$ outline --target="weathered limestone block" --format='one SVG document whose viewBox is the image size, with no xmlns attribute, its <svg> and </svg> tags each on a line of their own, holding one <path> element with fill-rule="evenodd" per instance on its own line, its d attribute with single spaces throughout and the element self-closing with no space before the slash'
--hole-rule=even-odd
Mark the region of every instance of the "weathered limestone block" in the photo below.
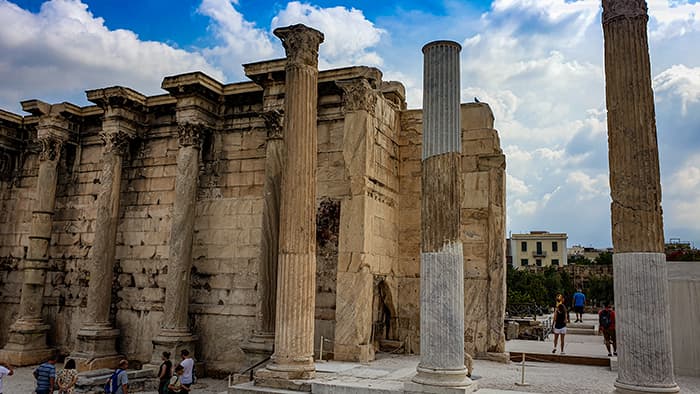
<svg viewBox="0 0 700 394">
<path fill-rule="evenodd" d="M 374 359 L 374 351 L 371 344 L 372 312 L 373 275 L 366 269 L 360 272 L 338 272 L 337 296 L 336 305 L 336 328 L 335 333 L 334 356 L 336 360 L 368 362 Z"/>
</svg>

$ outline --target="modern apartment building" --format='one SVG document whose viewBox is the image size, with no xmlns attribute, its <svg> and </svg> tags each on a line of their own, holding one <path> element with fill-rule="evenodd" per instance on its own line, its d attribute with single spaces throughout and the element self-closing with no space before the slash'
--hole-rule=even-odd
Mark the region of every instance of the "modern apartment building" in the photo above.
<svg viewBox="0 0 700 394">
<path fill-rule="evenodd" d="M 518 268 L 526 266 L 536 266 L 540 267 L 555 266 L 563 266 L 567 265 L 567 233 L 551 233 L 547 231 L 532 231 L 528 234 L 512 234 L 509 243 L 513 267 Z"/>
</svg>

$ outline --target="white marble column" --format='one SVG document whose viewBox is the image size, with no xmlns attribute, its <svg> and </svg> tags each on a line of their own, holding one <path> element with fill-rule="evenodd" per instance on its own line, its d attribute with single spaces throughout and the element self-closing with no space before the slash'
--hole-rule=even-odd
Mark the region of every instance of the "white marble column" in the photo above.
<svg viewBox="0 0 700 394">
<path fill-rule="evenodd" d="M 302 24 L 276 29 L 273 33 L 281 39 L 287 54 L 286 73 L 286 89 L 284 109 L 284 139 L 286 151 L 286 160 L 282 172 L 282 183 L 280 207 L 280 230 L 275 333 L 275 349 L 270 365 L 256 373 L 256 384 L 267 385 L 276 380 L 308 379 L 315 376 L 315 368 L 313 358 L 315 297 L 316 249 L 316 198 L 317 110 L 318 48 L 323 39 L 323 34 Z"/>
<path fill-rule="evenodd" d="M 617 391 L 627 393 L 672 393 L 680 391 L 674 378 L 671 342 L 671 327 L 666 263 L 665 259 L 658 152 L 647 33 L 647 9 L 645 0 L 603 0 L 603 13 L 602 20 L 605 44 L 606 101 L 608 112 L 608 128 L 612 223 L 612 239 L 615 253 L 613 257 L 618 361 L 618 378 L 615 385 Z"/>
<path fill-rule="evenodd" d="M 424 65 L 421 225 L 421 271 L 420 318 L 421 356 L 413 384 L 407 384 L 406 392 L 432 392 L 437 387 L 446 392 L 465 392 L 473 390 L 464 362 L 464 262 L 460 230 L 461 189 L 460 185 L 461 163 L 460 57 L 461 46 L 457 43 L 449 41 L 435 41 L 423 47 Z"/>
<path fill-rule="evenodd" d="M 57 182 L 57 168 L 65 140 L 50 134 L 41 136 L 39 140 L 41 146 L 35 199 L 32 214 L 32 222 L 27 256 L 21 265 L 23 273 L 23 281 L 18 318 L 10 328 L 8 343 L 0 352 L 0 361 L 11 365 L 20 366 L 36 364 L 44 361 L 55 351 L 47 346 L 47 332 L 51 327 L 44 322 L 42 315 L 44 288 L 49 259 L 49 243 L 51 238 Z M 52 117 L 45 116 L 40 121 L 40 127 L 51 127 Z"/>
</svg>

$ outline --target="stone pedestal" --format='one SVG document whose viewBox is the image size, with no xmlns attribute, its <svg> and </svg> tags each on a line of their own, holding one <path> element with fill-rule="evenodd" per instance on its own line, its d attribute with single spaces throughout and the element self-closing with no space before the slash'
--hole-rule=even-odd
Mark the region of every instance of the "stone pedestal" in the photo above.
<svg viewBox="0 0 700 394">
<path fill-rule="evenodd" d="M 427 44 L 423 49 L 424 57 L 424 111 L 422 161 L 421 236 L 421 291 L 420 295 L 421 323 L 421 356 L 416 375 L 404 389 L 408 392 L 464 392 L 473 391 L 472 382 L 467 376 L 467 370 L 464 363 L 464 262 L 460 230 L 461 188 L 460 178 L 461 168 L 461 131 L 459 57 L 461 46 L 455 42 L 439 41 Z"/>
<path fill-rule="evenodd" d="M 18 319 L 10 328 L 8 343 L 0 352 L 0 361 L 15 366 L 23 366 L 44 362 L 54 350 L 48 347 L 46 334 L 50 327 L 43 322 L 42 314 L 45 273 L 49 259 L 48 251 L 51 238 L 57 179 L 57 167 L 64 140 L 56 137 L 52 132 L 55 127 L 55 118 L 46 116 L 41 118 L 38 128 L 39 139 L 42 149 L 39 155 L 39 167 L 31 230 L 29 237 L 29 246 L 26 259 L 20 264 L 23 274 L 23 281 Z"/>
<path fill-rule="evenodd" d="M 116 352 L 116 342 L 119 337 L 119 330 L 112 327 L 108 324 L 101 326 L 84 326 L 79 329 L 77 336 L 77 350 L 68 357 L 75 360 L 77 369 L 81 371 L 96 370 L 105 368 L 112 369 L 118 365 L 119 361 L 125 357 Z"/>
<path fill-rule="evenodd" d="M 308 379 L 315 376 L 315 368 L 313 360 L 315 294 L 316 250 L 316 189 L 318 48 L 323 39 L 322 33 L 302 25 L 275 29 L 274 34 L 282 40 L 287 55 L 284 130 L 284 139 L 286 147 L 286 160 L 282 173 L 282 189 L 280 207 L 280 231 L 275 332 L 275 351 L 267 367 L 256 372 L 255 381 L 257 385 L 274 386 L 276 380 L 287 382 L 296 379 Z"/>
<path fill-rule="evenodd" d="M 628 393 L 670 393 L 680 391 L 674 380 L 667 275 L 665 259 L 657 140 L 647 34 L 647 8 L 644 0 L 603 0 L 603 13 L 602 20 L 605 44 L 606 101 L 608 113 L 609 156 L 613 244 L 615 252 L 613 256 L 616 316 L 619 362 L 618 378 L 615 385 L 617 391 Z"/>
</svg>

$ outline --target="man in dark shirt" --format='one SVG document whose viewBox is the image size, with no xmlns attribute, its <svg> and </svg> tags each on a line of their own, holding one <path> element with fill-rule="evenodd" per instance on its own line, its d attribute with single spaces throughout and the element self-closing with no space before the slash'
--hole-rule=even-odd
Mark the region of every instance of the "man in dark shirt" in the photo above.
<svg viewBox="0 0 700 394">
<path fill-rule="evenodd" d="M 32 372 L 36 380 L 36 394 L 51 394 L 54 392 L 54 388 L 56 373 L 55 365 L 56 363 L 56 356 L 52 355 L 47 362 L 43 363 Z"/>
</svg>

